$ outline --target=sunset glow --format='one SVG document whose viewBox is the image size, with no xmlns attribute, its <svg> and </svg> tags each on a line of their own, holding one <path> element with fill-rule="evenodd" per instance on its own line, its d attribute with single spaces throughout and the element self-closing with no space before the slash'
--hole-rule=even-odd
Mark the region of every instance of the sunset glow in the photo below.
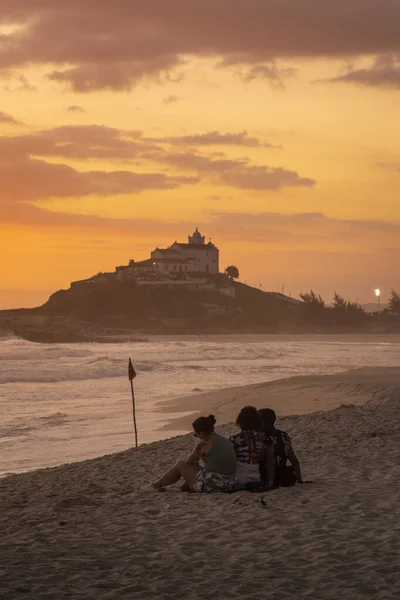
<svg viewBox="0 0 400 600">
<path fill-rule="evenodd" d="M 275 292 L 282 289 L 294 296 L 312 287 L 329 301 L 335 290 L 351 300 L 368 301 L 378 280 L 384 291 L 396 287 L 400 270 L 400 4 L 389 0 L 341 0 L 335 3 L 317 0 L 294 3 L 287 0 L 210 0 L 192 1 L 87 0 L 73 1 L 6 0 L 2 2 L 0 34 L 0 182 L 0 308 L 38 305 L 52 292 L 74 281 L 148 255 L 153 248 L 184 240 L 197 227 L 220 248 L 221 269 L 230 264 L 238 265 L 241 280 Z"/>
</svg>

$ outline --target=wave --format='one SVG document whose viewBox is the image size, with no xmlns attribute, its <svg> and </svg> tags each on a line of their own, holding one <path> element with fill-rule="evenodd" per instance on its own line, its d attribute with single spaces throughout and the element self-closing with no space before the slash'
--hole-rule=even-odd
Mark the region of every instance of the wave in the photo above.
<svg viewBox="0 0 400 600">
<path fill-rule="evenodd" d="M 43 417 L 39 417 L 37 420 L 45 425 L 51 426 L 65 424 L 68 417 L 68 415 L 64 413 L 60 412 L 57 412 Z"/>
<path fill-rule="evenodd" d="M 56 427 L 64 425 L 69 422 L 69 415 L 61 412 L 57 412 L 41 417 L 35 417 L 27 421 L 17 422 L 13 422 L 0 428 L 0 439 L 15 437 L 24 437 L 44 427 Z"/>
<path fill-rule="evenodd" d="M 309 372 L 328 372 L 365 364 L 365 346 L 358 346 L 351 361 L 348 360 L 348 348 L 342 345 L 340 355 L 336 348 L 328 347 L 321 352 L 321 346 L 308 346 L 300 342 L 258 342 L 252 343 L 178 342 L 150 343 L 140 346 L 135 345 L 111 346 L 107 344 L 63 345 L 40 345 L 22 340 L 8 339 L 0 342 L 0 385 L 13 384 L 56 384 L 61 382 L 113 380 L 127 377 L 128 358 L 131 354 L 137 376 L 154 374 L 158 386 L 160 377 L 172 387 L 180 388 L 179 381 L 193 379 L 193 386 L 208 376 L 214 381 L 224 380 L 245 383 L 275 372 L 277 376 Z M 367 350 L 368 361 L 374 355 L 379 354 L 379 363 L 393 362 L 398 351 L 398 345 L 394 347 L 377 344 Z M 171 376 L 176 379 L 172 383 Z"/>
<path fill-rule="evenodd" d="M 69 359 L 77 359 L 87 357 L 93 355 L 93 351 L 87 348 L 72 348 L 57 346 L 52 346 L 48 347 L 43 345 L 39 345 L 15 339 L 8 339 L 4 340 L 0 339 L 0 361 L 14 361 L 24 360 L 32 358 L 36 361 L 43 361 Z"/>
<path fill-rule="evenodd" d="M 119 378 L 127 376 L 127 361 L 115 358 L 98 357 L 94 360 L 63 364 L 57 361 L 50 362 L 32 361 L 25 360 L 12 366 L 0 371 L 0 385 L 12 384 L 19 383 L 23 384 L 30 383 L 54 383 L 70 381 L 74 381 L 97 380 Z M 136 362 L 135 367 L 137 374 L 143 373 L 147 373 L 155 371 L 167 373 L 176 371 L 176 367 L 168 363 L 152 362 Z"/>
<path fill-rule="evenodd" d="M 18 425 L 17 423 L 13 425 L 5 426 L 0 427 L 0 439 L 8 437 L 24 437 L 35 429 L 37 429 L 33 425 L 23 424 Z"/>
</svg>

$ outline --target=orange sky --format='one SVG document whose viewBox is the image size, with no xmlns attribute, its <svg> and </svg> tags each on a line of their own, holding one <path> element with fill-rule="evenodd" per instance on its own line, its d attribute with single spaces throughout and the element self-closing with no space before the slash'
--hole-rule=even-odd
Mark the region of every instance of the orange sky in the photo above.
<svg viewBox="0 0 400 600">
<path fill-rule="evenodd" d="M 328 300 L 336 290 L 350 300 L 372 301 L 374 287 L 382 287 L 384 302 L 392 287 L 400 289 L 400 118 L 400 2 L 377 0 L 324 1 L 256 0 L 154 0 L 146 5 L 138 0 L 70 0 L 4 0 L 0 22 L 0 274 L 0 308 L 38 305 L 52 292 L 74 281 L 148 255 L 151 249 L 185 239 L 197 227 L 221 248 L 221 267 L 237 264 L 243 281 L 295 295 L 312 287 Z"/>
</svg>

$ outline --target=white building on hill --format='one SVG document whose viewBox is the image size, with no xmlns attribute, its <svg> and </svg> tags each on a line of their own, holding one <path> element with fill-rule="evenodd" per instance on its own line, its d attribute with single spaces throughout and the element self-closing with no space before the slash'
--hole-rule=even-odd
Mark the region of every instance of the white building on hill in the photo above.
<svg viewBox="0 0 400 600">
<path fill-rule="evenodd" d="M 165 249 L 156 248 L 151 254 L 151 258 L 154 264 L 156 271 L 165 273 L 177 271 L 182 272 L 219 273 L 219 249 L 210 241 L 206 244 L 205 239 L 196 228 L 192 236 L 188 236 L 188 243 L 182 243 L 175 241 L 172 245 Z"/>
<path fill-rule="evenodd" d="M 181 243 L 176 241 L 170 246 L 166 248 L 157 248 L 151 252 L 151 257 L 141 261 L 130 260 L 128 265 L 117 266 L 114 273 L 101 274 L 86 280 L 72 283 L 71 286 L 76 287 L 84 284 L 105 283 L 114 280 L 124 282 L 132 281 L 138 285 L 158 287 L 195 289 L 201 291 L 216 291 L 225 296 L 235 298 L 235 288 L 227 277 L 222 276 L 221 281 L 216 278 L 207 277 L 207 274 L 217 275 L 219 271 L 219 249 L 210 241 L 206 243 L 205 239 L 196 228 L 192 236 L 188 236 L 188 243 Z"/>
</svg>

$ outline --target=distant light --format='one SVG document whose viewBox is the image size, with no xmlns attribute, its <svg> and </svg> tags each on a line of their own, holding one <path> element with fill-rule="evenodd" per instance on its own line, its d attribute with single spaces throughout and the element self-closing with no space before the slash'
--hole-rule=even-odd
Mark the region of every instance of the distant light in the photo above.
<svg viewBox="0 0 400 600">
<path fill-rule="evenodd" d="M 381 290 L 379 289 L 378 289 L 373 290 L 375 291 L 375 294 L 378 298 L 381 294 Z"/>
</svg>

